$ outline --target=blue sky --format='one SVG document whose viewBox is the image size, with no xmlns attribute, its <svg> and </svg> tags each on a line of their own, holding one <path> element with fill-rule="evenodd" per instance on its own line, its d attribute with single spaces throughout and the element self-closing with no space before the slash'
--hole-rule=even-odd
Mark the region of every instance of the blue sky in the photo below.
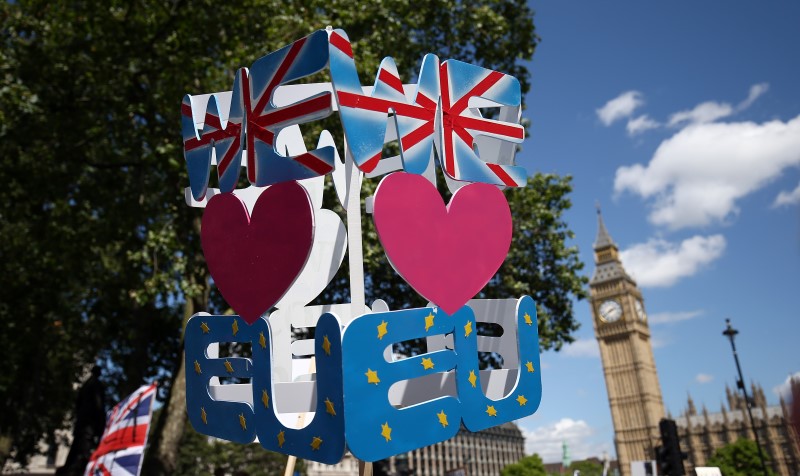
<svg viewBox="0 0 800 476">
<path fill-rule="evenodd" d="M 746 379 L 760 382 L 771 405 L 778 402 L 777 388 L 800 369 L 800 322 L 796 297 L 800 291 L 800 63 L 796 49 L 800 42 L 800 3 L 771 1 L 633 2 L 532 1 L 537 29 L 542 39 L 531 66 L 532 86 L 524 115 L 533 122 L 518 161 L 530 171 L 573 175 L 572 209 L 565 215 L 590 277 L 594 269 L 591 246 L 597 231 L 595 201 L 600 201 L 606 225 L 623 254 L 623 263 L 642 288 L 651 325 L 652 340 L 666 409 L 676 416 L 685 409 L 688 392 L 698 407 L 718 412 L 727 384 L 734 386 L 735 368 L 729 342 L 721 334 L 727 317 L 740 332 L 736 341 Z M 519 422 L 528 437 L 527 452 L 538 452 L 547 461 L 560 460 L 562 439 L 569 443 L 574 459 L 614 452 L 612 423 L 587 301 L 576 304 L 576 316 L 582 325 L 576 343 L 559 353 L 548 351 L 542 355 L 544 392 L 539 412 Z"/>
</svg>

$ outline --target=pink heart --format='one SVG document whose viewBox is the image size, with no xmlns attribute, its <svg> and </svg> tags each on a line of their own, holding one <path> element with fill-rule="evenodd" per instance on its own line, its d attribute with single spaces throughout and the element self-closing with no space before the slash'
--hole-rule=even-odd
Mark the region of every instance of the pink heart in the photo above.
<svg viewBox="0 0 800 476">
<path fill-rule="evenodd" d="M 453 314 L 486 285 L 505 260 L 510 246 L 512 231 L 512 221 L 508 204 L 502 192 L 495 186 L 482 183 L 469 184 L 458 189 L 446 208 L 436 188 L 422 176 L 408 173 L 394 173 L 383 179 L 375 193 L 373 217 L 380 240 L 393 267 L 415 290 L 449 314 Z"/>
<path fill-rule="evenodd" d="M 314 221 L 312 205 L 305 189 L 295 182 L 286 182 L 268 187 L 256 200 L 251 218 L 243 201 L 231 193 L 215 195 L 209 202 L 202 219 L 201 242 L 210 273 L 223 297 L 248 324 L 252 324 L 284 295 L 302 270 L 309 255 L 313 241 Z"/>
</svg>

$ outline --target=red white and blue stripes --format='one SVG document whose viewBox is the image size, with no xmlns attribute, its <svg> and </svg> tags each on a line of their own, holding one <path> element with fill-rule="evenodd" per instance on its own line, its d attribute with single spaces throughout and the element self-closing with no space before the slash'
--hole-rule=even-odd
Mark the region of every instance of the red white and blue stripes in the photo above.
<svg viewBox="0 0 800 476">
<path fill-rule="evenodd" d="M 328 63 L 327 32 L 320 30 L 256 61 L 249 72 L 249 81 L 242 82 L 246 89 L 243 94 L 247 119 L 248 180 L 256 186 L 264 186 L 284 181 L 305 179 L 327 174 L 332 171 L 335 154 L 334 147 L 323 147 L 292 157 L 286 157 L 275 150 L 275 138 L 280 129 L 291 125 L 317 121 L 332 114 L 331 93 L 325 92 L 281 108 L 275 107 L 272 101 L 275 90 L 282 84 L 288 83 L 325 69 Z"/>
<path fill-rule="evenodd" d="M 368 173 L 375 169 L 381 157 L 388 116 L 394 115 L 400 144 L 404 170 L 419 174 L 423 173 L 432 157 L 439 86 L 438 66 L 439 60 L 435 55 L 427 55 L 423 61 L 415 98 L 413 103 L 408 100 L 393 59 L 387 57 L 381 62 L 371 96 L 365 95 L 357 75 L 351 44 L 344 30 L 335 30 L 330 33 L 330 64 L 332 80 L 337 96 L 340 115 L 353 159 L 361 170 Z"/>
<path fill-rule="evenodd" d="M 524 129 L 520 125 L 483 118 L 477 108 L 470 108 L 470 98 L 483 98 L 504 106 L 519 106 L 521 96 L 519 81 L 508 75 L 458 61 L 448 60 L 441 65 L 441 101 L 442 127 L 437 143 L 437 147 L 441 154 L 443 171 L 452 179 L 469 182 L 482 182 L 500 185 L 521 187 L 527 183 L 527 173 L 523 167 L 486 162 L 480 159 L 474 149 L 476 136 L 483 135 L 514 143 L 521 143 L 524 138 Z"/>
<path fill-rule="evenodd" d="M 334 147 L 323 147 L 295 156 L 286 156 L 275 149 L 275 138 L 281 129 L 290 125 L 307 123 L 324 118 L 332 113 L 332 95 L 328 91 L 283 107 L 276 107 L 273 102 L 273 95 L 279 86 L 323 70 L 328 64 L 327 32 L 320 30 L 256 61 L 250 69 L 242 68 L 237 72 L 233 91 L 211 95 L 203 118 L 201 110 L 206 96 L 185 96 L 182 106 L 182 118 L 184 149 L 193 197 L 198 201 L 205 197 L 212 160 L 212 150 L 216 155 L 220 190 L 227 193 L 235 188 L 243 158 L 247 158 L 248 182 L 257 186 L 264 186 L 286 181 L 305 179 L 327 174 L 333 170 Z M 197 129 L 200 116 L 204 119 L 201 133 Z"/>
<path fill-rule="evenodd" d="M 425 55 L 413 104 L 407 99 L 394 62 L 390 57 L 381 62 L 371 96 L 364 94 L 356 72 L 352 47 L 344 30 L 335 30 L 330 33 L 330 67 L 345 132 L 354 161 L 365 172 L 373 171 L 380 159 L 384 143 L 384 134 L 388 116 L 392 115 L 397 128 L 404 168 L 406 172 L 421 174 L 427 169 L 435 142 L 443 170 L 451 179 L 468 182 L 483 182 L 506 186 L 525 186 L 527 175 L 523 168 L 480 159 L 475 150 L 475 137 L 481 135 L 518 144 L 524 139 L 524 130 L 520 125 L 483 118 L 476 107 L 470 108 L 470 98 L 482 98 L 499 107 L 520 107 L 521 95 L 519 82 L 511 76 L 469 64 L 451 60 L 440 65 L 437 56 Z"/>
<path fill-rule="evenodd" d="M 381 159 L 388 124 L 395 127 L 401 150 L 402 166 L 406 172 L 422 174 L 431 169 L 431 160 L 438 155 L 440 164 L 447 177 L 462 182 L 484 182 L 504 186 L 524 186 L 527 175 L 524 168 L 512 165 L 514 148 L 505 146 L 483 150 L 485 143 L 517 144 L 523 141 L 525 131 L 518 123 L 483 118 L 478 107 L 499 107 L 512 111 L 505 119 L 518 121 L 521 101 L 520 83 L 510 75 L 453 60 L 441 63 L 435 55 L 424 56 L 415 92 L 407 95 L 394 61 L 388 57 L 381 62 L 372 91 L 362 87 L 358 77 L 351 44 L 343 29 L 318 31 L 256 61 L 250 69 L 242 68 L 236 74 L 233 91 L 183 98 L 182 121 L 184 150 L 193 198 L 199 201 L 206 196 L 211 168 L 216 162 L 221 192 L 230 192 L 236 187 L 241 167 L 246 160 L 248 182 L 260 186 L 324 175 L 332 171 L 335 154 L 335 146 L 322 147 L 290 157 L 275 148 L 277 134 L 286 126 L 319 120 L 333 113 L 333 93 L 324 91 L 279 108 L 274 101 L 278 87 L 330 67 L 333 87 L 350 153 L 357 166 L 365 173 L 373 172 Z"/>
<path fill-rule="evenodd" d="M 141 462 L 149 428 L 156 390 L 155 383 L 140 388 L 112 409 L 99 445 L 92 455 L 85 472 L 85 476 L 137 476 L 141 468 Z"/>
<path fill-rule="evenodd" d="M 244 148 L 245 130 L 243 126 L 244 110 L 244 102 L 242 96 L 242 83 L 247 80 L 247 69 L 240 69 L 236 74 L 233 91 L 214 94 L 207 96 L 185 96 L 181 107 L 184 154 L 188 169 L 192 194 L 197 201 L 205 197 L 208 185 L 210 169 L 212 164 L 212 152 L 215 153 L 220 189 L 224 191 L 230 191 L 234 189 L 238 180 Z M 197 131 L 198 118 L 202 118 L 203 127 L 201 133 Z M 204 100 L 207 100 L 207 107 L 203 108 Z M 222 113 L 226 114 L 228 118 L 222 118 Z M 205 108 L 205 116 L 201 115 Z"/>
</svg>

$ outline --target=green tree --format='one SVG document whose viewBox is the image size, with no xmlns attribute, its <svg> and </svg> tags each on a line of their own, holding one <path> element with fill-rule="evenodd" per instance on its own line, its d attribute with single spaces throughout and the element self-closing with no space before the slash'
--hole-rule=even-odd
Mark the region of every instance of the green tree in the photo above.
<svg viewBox="0 0 800 476">
<path fill-rule="evenodd" d="M 711 458 L 706 462 L 706 466 L 715 467 L 719 467 L 723 476 L 749 476 L 763 473 L 762 468 L 758 454 L 758 448 L 755 442 L 744 437 L 732 442 L 717 450 Z M 775 474 L 771 468 L 769 462 L 768 455 L 764 454 L 767 470 L 767 476 L 773 476 Z"/>
<path fill-rule="evenodd" d="M 603 466 L 599 463 L 587 460 L 581 461 L 576 461 L 571 464 L 568 469 L 567 474 L 572 475 L 575 471 L 579 471 L 581 476 L 602 476 L 603 470 Z"/>
<path fill-rule="evenodd" d="M 182 329 L 186 319 L 197 311 L 223 312 L 228 308 L 211 285 L 199 243 L 200 210 L 183 205 L 183 189 L 187 184 L 180 138 L 180 101 L 182 96 L 230 89 L 234 70 L 325 25 L 345 28 L 352 40 L 362 81 L 370 84 L 382 56 L 393 55 L 405 79 L 412 80 L 423 53 L 432 52 L 506 72 L 519 78 L 525 93 L 530 85 L 526 63 L 537 45 L 532 12 L 524 0 L 410 2 L 395 0 L 353 6 L 341 0 L 251 0 L 244 2 L 152 0 L 106 2 L 22 0 L 0 4 L 0 151 L 4 166 L 0 170 L 0 271 L 4 277 L 0 292 L 0 345 L 4 350 L 4 371 L 0 376 L 0 457 L 24 461 L 37 450 L 38 439 L 68 425 L 75 394 L 74 386 L 95 361 L 102 364 L 111 399 L 120 398 L 147 380 L 158 379 L 165 406 L 151 434 L 148 474 L 173 473 L 178 465 L 178 449 L 186 424 Z M 570 297 L 583 295 L 576 251 L 565 244 L 571 235 L 560 216 L 568 206 L 569 179 L 552 176 L 535 176 L 529 189 L 507 191 L 519 234 L 530 249 L 509 256 L 509 263 L 484 291 L 487 297 L 515 297 L 526 291 L 538 300 L 543 348 L 559 348 L 575 328 Z M 409 299 L 382 288 L 405 284 L 388 268 L 375 240 L 365 240 L 366 268 L 381 288 L 369 291 L 400 306 Z M 341 302 L 346 293 L 339 280 L 331 286 Z M 320 129 L 312 127 L 305 132 L 312 138 Z M 372 233 L 368 219 L 364 235 Z"/>
<path fill-rule="evenodd" d="M 501 476 L 546 476 L 544 465 L 541 458 L 536 454 L 524 457 L 517 462 L 506 466 L 501 471 Z"/>
<path fill-rule="evenodd" d="M 214 476 L 222 474 L 240 476 L 265 476 L 283 474 L 287 461 L 287 456 L 264 450 L 257 442 L 243 445 L 210 438 L 195 431 L 187 421 L 180 443 L 180 448 L 173 476 Z M 303 460 L 298 460 L 295 470 L 303 474 L 305 468 Z"/>
</svg>

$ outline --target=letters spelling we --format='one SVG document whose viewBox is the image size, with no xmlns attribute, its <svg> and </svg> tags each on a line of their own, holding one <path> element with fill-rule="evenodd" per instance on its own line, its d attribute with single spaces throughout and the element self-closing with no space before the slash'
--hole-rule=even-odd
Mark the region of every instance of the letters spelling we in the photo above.
<svg viewBox="0 0 800 476">
<path fill-rule="evenodd" d="M 192 195 L 196 201 L 205 198 L 212 164 L 216 162 L 221 193 L 235 189 L 243 161 L 247 169 L 247 179 L 252 185 L 261 186 L 324 175 L 332 171 L 335 158 L 334 146 L 325 146 L 294 156 L 288 156 L 275 148 L 276 139 L 282 128 L 324 119 L 338 109 L 344 129 L 348 153 L 364 173 L 386 173 L 399 169 L 418 174 L 432 174 L 434 157 L 438 157 L 446 177 L 453 181 L 490 183 L 505 186 L 525 186 L 527 176 L 524 168 L 512 164 L 516 146 L 524 137 L 524 129 L 519 125 L 521 98 L 519 81 L 512 76 L 454 60 L 441 63 L 435 55 L 427 54 L 423 60 L 419 80 L 410 100 L 393 60 L 387 57 L 382 61 L 369 96 L 359 82 L 350 41 L 343 30 L 320 30 L 256 61 L 251 67 L 237 70 L 232 91 L 184 97 L 182 105 L 182 133 Z M 325 69 L 330 68 L 332 84 L 282 86 Z M 396 136 L 400 146 L 400 160 L 380 160 L 384 141 Z M 498 108 L 500 120 L 487 119 L 479 110 L 487 107 Z"/>
</svg>

